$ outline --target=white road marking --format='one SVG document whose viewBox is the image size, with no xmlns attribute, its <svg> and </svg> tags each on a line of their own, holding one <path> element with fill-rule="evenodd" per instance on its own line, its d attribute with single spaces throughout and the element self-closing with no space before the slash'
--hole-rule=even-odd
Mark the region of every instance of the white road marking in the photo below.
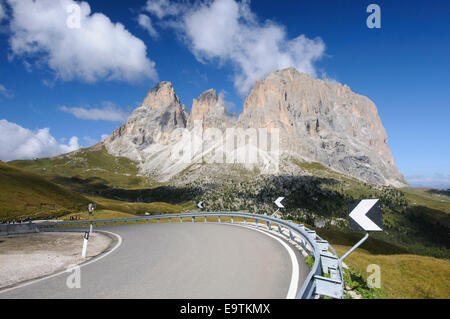
<svg viewBox="0 0 450 319">
<path fill-rule="evenodd" d="M 0 290 L 0 294 L 5 292 L 12 291 L 12 290 L 20 288 L 52 278 L 58 276 L 62 274 L 67 274 L 67 270 L 64 270 L 59 272 L 34 280 L 28 281 L 22 284 L 2 290 Z M 115 233 L 103 230 L 99 230 L 95 232 L 102 232 L 110 234 L 115 236 L 118 240 L 117 244 L 109 251 L 108 252 L 97 257 L 85 263 L 80 264 L 79 267 L 81 268 L 88 265 L 92 263 L 100 260 L 108 255 L 117 249 L 122 243 L 122 237 L 119 235 Z"/>
</svg>

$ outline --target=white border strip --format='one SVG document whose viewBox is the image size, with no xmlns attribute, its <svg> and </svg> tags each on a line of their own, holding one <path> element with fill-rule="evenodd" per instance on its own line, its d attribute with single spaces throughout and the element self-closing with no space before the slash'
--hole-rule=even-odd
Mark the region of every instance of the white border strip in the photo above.
<svg viewBox="0 0 450 319">
<path fill-rule="evenodd" d="M 118 241 L 116 245 L 109 251 L 87 262 L 78 265 L 81 268 L 88 265 L 92 263 L 100 260 L 108 255 L 117 249 L 122 243 L 122 237 L 119 235 L 115 233 L 103 230 L 98 230 L 94 231 L 97 232 L 101 233 L 102 232 L 110 234 L 116 237 Z M 20 288 L 52 278 L 58 276 L 62 274 L 67 273 L 67 270 L 65 270 L 58 272 L 35 280 L 31 280 L 13 287 L 7 288 L 3 290 L 0 290 L 0 294 Z"/>
</svg>

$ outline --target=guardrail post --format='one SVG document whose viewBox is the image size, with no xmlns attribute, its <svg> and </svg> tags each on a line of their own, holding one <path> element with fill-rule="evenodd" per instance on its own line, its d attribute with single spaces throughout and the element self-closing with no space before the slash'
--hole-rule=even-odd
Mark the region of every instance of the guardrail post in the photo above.
<svg viewBox="0 0 450 319">
<path fill-rule="evenodd" d="M 146 222 L 147 225 L 149 221 L 147 217 Z"/>
<path fill-rule="evenodd" d="M 247 222 L 247 218 L 245 217 L 244 217 L 244 224 L 245 226 Z"/>
<path fill-rule="evenodd" d="M 234 221 L 234 216 L 231 216 L 231 222 L 233 225 Z"/>
<path fill-rule="evenodd" d="M 182 217 L 178 218 L 180 219 L 180 223 L 184 222 L 182 221 Z"/>
<path fill-rule="evenodd" d="M 169 217 L 169 223 L 171 223 L 171 217 Z"/>
<path fill-rule="evenodd" d="M 294 240 L 294 238 L 291 230 L 289 228 L 289 236 L 291 240 Z"/>
<path fill-rule="evenodd" d="M 281 235 L 282 233 L 281 227 L 279 224 L 278 226 L 278 231 Z"/>
<path fill-rule="evenodd" d="M 221 223 L 221 218 L 222 217 L 218 216 L 218 222 Z"/>
<path fill-rule="evenodd" d="M 267 228 L 269 230 L 271 230 L 271 226 L 269 221 L 266 222 Z"/>
<path fill-rule="evenodd" d="M 135 224 L 138 224 L 138 220 L 135 220 Z"/>
<path fill-rule="evenodd" d="M 158 225 L 160 222 L 160 218 L 158 218 L 157 221 Z"/>
<path fill-rule="evenodd" d="M 192 216 L 192 223 L 195 223 L 195 218 L 196 217 Z"/>
<path fill-rule="evenodd" d="M 207 223 L 207 216 L 204 216 L 204 223 Z"/>
<path fill-rule="evenodd" d="M 257 229 L 258 225 L 258 219 L 255 218 L 255 226 Z"/>
</svg>

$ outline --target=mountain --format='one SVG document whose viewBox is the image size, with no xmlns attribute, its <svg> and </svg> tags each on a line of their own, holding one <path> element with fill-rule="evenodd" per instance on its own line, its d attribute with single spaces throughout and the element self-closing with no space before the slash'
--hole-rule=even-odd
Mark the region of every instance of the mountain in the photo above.
<svg viewBox="0 0 450 319">
<path fill-rule="evenodd" d="M 2 182 L 0 184 L 0 220 L 20 219 L 30 217 L 53 216 L 86 210 L 89 200 L 83 196 L 67 188 L 55 184 L 38 175 L 13 166 L 0 161 L 0 178 Z"/>
<path fill-rule="evenodd" d="M 194 99 L 191 114 L 181 102 L 170 82 L 161 82 L 147 94 L 142 105 L 133 112 L 125 124 L 116 129 L 103 143 L 110 154 L 139 161 L 140 173 L 161 181 L 168 181 L 188 169 L 192 171 L 203 163 L 214 163 L 225 169 L 230 164 L 238 164 L 248 170 L 258 170 L 262 173 L 281 174 L 302 172 L 293 168 L 292 162 L 318 162 L 336 171 L 369 183 L 401 187 L 406 185 L 406 181 L 396 167 L 387 142 L 387 135 L 379 117 L 376 106 L 368 98 L 352 92 L 348 86 L 314 78 L 293 68 L 271 72 L 266 78 L 257 82 L 245 101 L 243 111 L 237 119 L 226 111 L 222 97 L 217 95 L 215 90 L 211 89 L 201 94 L 198 99 Z M 245 161 L 239 162 L 237 156 L 229 161 L 227 156 L 234 151 L 236 155 L 244 149 Z M 229 139 L 228 129 L 234 130 Z M 204 138 L 207 134 L 211 135 L 209 139 Z M 260 135 L 263 130 L 267 136 Z"/>
</svg>

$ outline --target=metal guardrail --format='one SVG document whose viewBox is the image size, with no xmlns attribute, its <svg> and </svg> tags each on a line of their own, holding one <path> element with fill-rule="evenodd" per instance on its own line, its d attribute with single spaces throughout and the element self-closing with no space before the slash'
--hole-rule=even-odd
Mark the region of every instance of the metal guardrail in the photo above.
<svg viewBox="0 0 450 319">
<path fill-rule="evenodd" d="M 244 224 L 247 224 L 247 219 L 254 219 L 256 228 L 258 225 L 258 220 L 266 221 L 267 228 L 271 229 L 271 223 L 277 224 L 279 233 L 283 234 L 281 227 L 285 227 L 289 232 L 290 239 L 294 240 L 293 232 L 297 234 L 301 237 L 300 245 L 310 254 L 314 257 L 314 263 L 303 284 L 297 294 L 296 298 L 307 299 L 314 298 L 318 296 L 326 296 L 334 298 L 343 298 L 344 294 L 344 286 L 342 266 L 335 251 L 329 243 L 317 235 L 315 231 L 309 229 L 303 225 L 265 215 L 237 212 L 192 212 L 190 213 L 151 215 L 143 217 L 137 217 L 114 219 L 75 221 L 53 222 L 37 223 L 38 228 L 48 228 L 51 226 L 73 226 L 94 224 L 96 227 L 101 224 L 113 223 L 114 227 L 119 222 L 126 222 L 133 221 L 137 222 L 145 220 L 147 224 L 149 220 L 157 220 L 159 224 L 161 219 L 168 219 L 170 223 L 173 218 L 179 218 L 181 223 L 183 218 L 191 217 L 193 222 L 195 222 L 195 217 L 204 217 L 207 223 L 207 216 L 217 216 L 219 224 L 221 221 L 221 216 L 231 217 L 231 223 L 234 223 L 234 217 L 240 217 L 244 219 Z"/>
</svg>

